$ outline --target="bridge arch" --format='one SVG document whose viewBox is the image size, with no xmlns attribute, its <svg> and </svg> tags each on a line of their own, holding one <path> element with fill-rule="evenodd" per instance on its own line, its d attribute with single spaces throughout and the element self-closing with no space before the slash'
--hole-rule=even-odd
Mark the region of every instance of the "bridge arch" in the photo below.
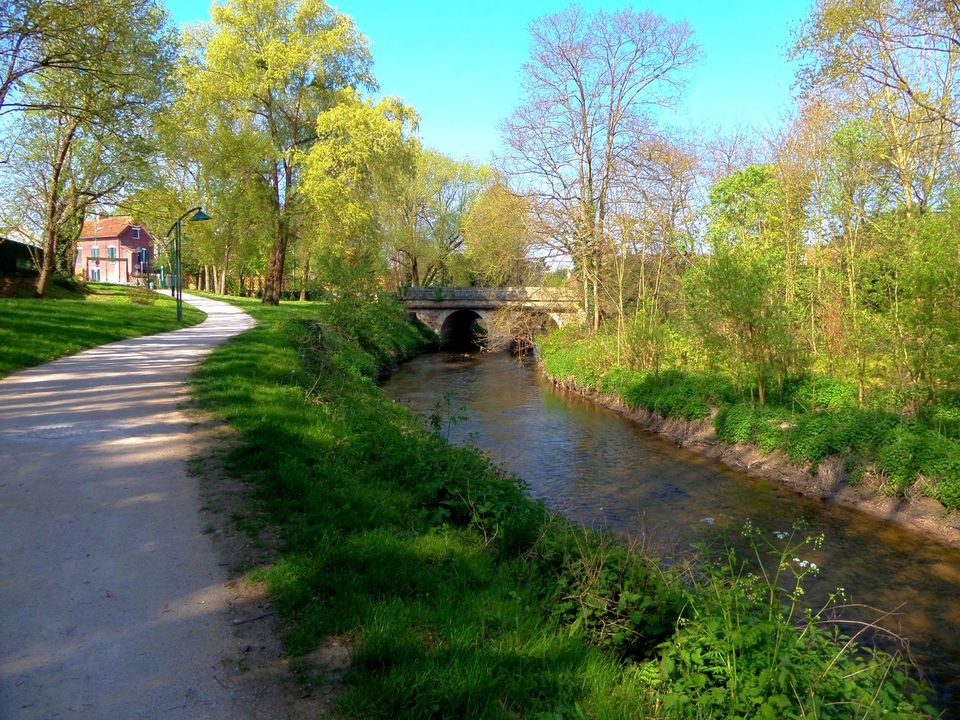
<svg viewBox="0 0 960 720">
<path fill-rule="evenodd" d="M 478 350 L 481 346 L 486 333 L 487 318 L 485 313 L 471 309 L 463 308 L 448 313 L 442 321 L 439 332 L 440 338 L 440 347 L 445 350 L 468 352 Z"/>
</svg>

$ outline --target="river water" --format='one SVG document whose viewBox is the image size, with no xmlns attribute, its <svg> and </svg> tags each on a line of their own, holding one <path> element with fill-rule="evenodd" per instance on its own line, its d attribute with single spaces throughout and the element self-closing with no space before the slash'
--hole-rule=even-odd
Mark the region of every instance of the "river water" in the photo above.
<svg viewBox="0 0 960 720">
<path fill-rule="evenodd" d="M 815 603 L 840 586 L 845 589 L 848 602 L 886 610 L 901 609 L 888 623 L 909 641 L 912 654 L 938 692 L 938 705 L 955 717 L 960 717 L 960 551 L 863 513 L 802 497 L 768 480 L 752 477 L 680 447 L 581 397 L 555 389 L 533 367 L 506 354 L 470 355 L 426 354 L 406 364 L 382 386 L 386 395 L 424 415 L 440 410 L 442 416 L 461 416 L 448 426 L 452 443 L 474 443 L 499 465 L 528 484 L 530 494 L 585 526 L 625 533 L 641 540 L 661 557 L 684 552 L 722 525 L 738 531 L 747 520 L 767 533 L 789 530 L 798 517 L 806 520 L 805 534 L 826 535 L 822 548 L 803 557 L 819 566 L 819 575 L 807 585 L 808 597 Z M 874 619 L 876 613 L 853 610 L 844 617 Z"/>
</svg>

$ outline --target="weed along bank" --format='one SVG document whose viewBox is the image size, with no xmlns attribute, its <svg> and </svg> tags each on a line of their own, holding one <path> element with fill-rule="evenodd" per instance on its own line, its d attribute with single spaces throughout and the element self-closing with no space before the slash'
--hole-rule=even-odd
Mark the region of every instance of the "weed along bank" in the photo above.
<svg viewBox="0 0 960 720">
<path fill-rule="evenodd" d="M 847 653 L 817 621 L 797 625 L 779 589 L 758 598 L 755 577 L 707 560 L 690 576 L 681 562 L 666 566 L 657 555 L 630 550 L 614 535 L 595 532 L 554 514 L 538 497 L 533 475 L 520 482 L 474 449 L 446 443 L 446 428 L 472 427 L 456 408 L 435 410 L 437 433 L 373 382 L 379 370 L 415 353 L 427 339 L 405 319 L 402 309 L 385 304 L 348 303 L 281 305 L 279 309 L 246 302 L 260 325 L 214 352 L 194 380 L 199 402 L 232 423 L 240 435 L 227 466 L 256 484 L 260 517 L 282 533 L 285 550 L 257 572 L 267 583 L 285 625 L 285 648 L 294 655 L 306 654 L 331 637 L 350 644 L 351 667 L 338 691 L 338 709 L 350 717 L 526 717 L 579 714 L 592 717 L 730 717 L 737 714 L 782 713 L 804 706 L 859 708 L 859 714 L 878 717 L 897 708 L 907 717 L 925 717 L 919 686 L 899 669 L 902 661 L 882 648 Z M 704 652 L 718 644 L 740 657 L 748 673 L 706 662 Z M 763 674 L 772 650 L 796 673 Z M 779 551 L 800 555 L 807 550 L 805 535 L 797 533 Z M 739 627 L 753 627 L 750 641 L 723 620 L 734 616 Z M 388 382 L 387 389 L 418 364 L 417 360 Z M 807 583 L 810 575 L 797 566 L 795 581 Z M 756 544 L 776 540 L 758 532 Z M 517 425 L 503 431 L 521 435 Z"/>
</svg>

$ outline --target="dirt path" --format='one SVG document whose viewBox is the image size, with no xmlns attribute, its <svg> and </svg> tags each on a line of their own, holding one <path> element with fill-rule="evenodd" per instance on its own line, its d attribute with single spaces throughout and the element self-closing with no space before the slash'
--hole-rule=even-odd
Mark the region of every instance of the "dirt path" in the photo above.
<svg viewBox="0 0 960 720">
<path fill-rule="evenodd" d="M 235 718 L 249 715 L 231 692 L 231 674 L 237 672 L 237 649 L 227 609 L 231 599 L 226 572 L 208 536 L 199 509 L 197 480 L 186 471 L 190 452 L 190 419 L 180 406 L 188 397 L 186 377 L 212 347 L 254 324 L 250 317 L 226 303 L 191 297 L 186 299 L 209 315 L 203 324 L 169 333 L 110 344 L 10 376 L 0 382 L 0 718 L 172 718 Z"/>
</svg>

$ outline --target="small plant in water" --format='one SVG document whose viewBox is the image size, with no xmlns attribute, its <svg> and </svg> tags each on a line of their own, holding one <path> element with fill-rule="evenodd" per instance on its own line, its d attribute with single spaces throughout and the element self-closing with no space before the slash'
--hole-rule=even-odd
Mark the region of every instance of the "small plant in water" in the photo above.
<svg viewBox="0 0 960 720">
<path fill-rule="evenodd" d="M 453 410 L 453 393 L 448 391 L 443 394 L 443 399 L 436 404 L 431 412 L 427 417 L 427 423 L 431 430 L 448 441 L 454 426 L 469 419 L 465 413 L 465 407 L 461 406 Z"/>
</svg>

